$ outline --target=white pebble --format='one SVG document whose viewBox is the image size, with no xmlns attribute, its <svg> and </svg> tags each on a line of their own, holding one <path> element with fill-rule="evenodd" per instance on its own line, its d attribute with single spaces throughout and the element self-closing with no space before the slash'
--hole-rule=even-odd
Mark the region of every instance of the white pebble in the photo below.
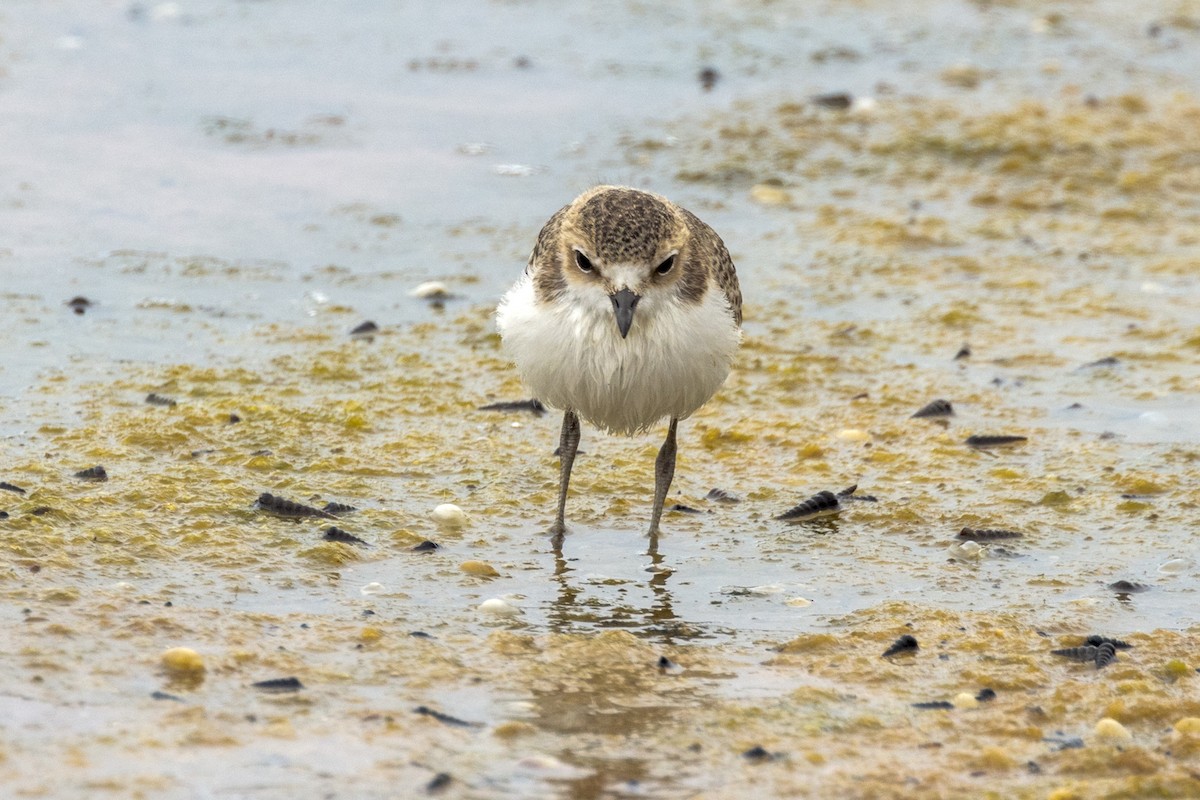
<svg viewBox="0 0 1200 800">
<path fill-rule="evenodd" d="M 444 299 L 450 296 L 449 288 L 441 281 L 426 281 L 418 285 L 409 292 L 410 297 L 422 299 Z"/>
<path fill-rule="evenodd" d="M 1159 566 L 1157 570 L 1159 573 L 1170 575 L 1179 574 L 1188 570 L 1193 565 L 1190 559 L 1180 557 L 1170 559 Z"/>
<path fill-rule="evenodd" d="M 365 585 L 360 588 L 360 593 L 364 595 L 373 595 L 381 593 L 385 588 L 380 582 L 372 582 Z"/>
<path fill-rule="evenodd" d="M 433 520 L 441 527 L 445 529 L 460 529 L 466 525 L 467 519 L 465 512 L 457 505 L 450 503 L 445 503 L 439 505 L 433 509 L 432 516 Z"/>
<path fill-rule="evenodd" d="M 483 613 L 499 617 L 509 617 L 516 616 L 522 613 L 519 609 L 501 598 L 491 598 L 478 605 L 477 610 Z"/>
<path fill-rule="evenodd" d="M 868 432 L 858 429 L 844 429 L 837 434 L 837 438 L 845 441 L 858 442 L 862 442 L 869 441 L 871 437 Z"/>
</svg>

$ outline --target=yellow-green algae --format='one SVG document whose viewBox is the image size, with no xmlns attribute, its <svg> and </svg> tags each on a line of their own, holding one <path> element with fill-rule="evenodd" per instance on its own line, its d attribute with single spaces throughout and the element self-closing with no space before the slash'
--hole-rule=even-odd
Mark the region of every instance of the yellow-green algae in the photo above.
<svg viewBox="0 0 1200 800">
<path fill-rule="evenodd" d="M 453 774 L 456 796 L 505 797 L 523 789 L 568 797 L 612 796 L 632 780 L 647 796 L 1195 797 L 1200 791 L 1200 738 L 1183 719 L 1199 717 L 1197 623 L 1121 634 L 1135 646 L 1104 671 L 1049 655 L 1120 616 L 1120 602 L 1102 587 L 1160 541 L 1195 542 L 1200 460 L 1195 442 L 1131 443 L 1057 423 L 1038 397 L 1196 397 L 1198 332 L 1185 294 L 1116 291 L 1144 280 L 1195 281 L 1196 104 L 1191 97 L 1066 98 L 971 114 L 952 104 L 911 99 L 883 103 L 867 118 L 817 111 L 802 103 L 739 110 L 689 153 L 654 148 L 688 179 L 787 187 L 758 212 L 813 246 L 747 298 L 747 339 L 735 373 L 715 400 L 683 426 L 677 489 L 694 506 L 712 485 L 738 490 L 745 502 L 696 517 L 671 516 L 651 572 L 635 572 L 656 440 L 586 437 L 568 512 L 578 528 L 557 556 L 541 534 L 556 492 L 555 420 L 477 412 L 486 400 L 524 396 L 480 306 L 361 342 L 342 336 L 343 309 L 305 328 L 277 325 L 254 330 L 246 365 L 117 366 L 102 384 L 47 380 L 21 412 L 41 425 L 2 443 L 6 478 L 30 493 L 4 497 L 0 591 L 14 617 L 0 635 L 5 715 L 22 733 L 0 739 L 0 783 L 26 795 L 150 796 L 187 787 L 187 776 L 160 770 L 164 754 L 203 753 L 252 786 L 266 763 L 288 763 L 281 786 L 359 796 L 415 793 L 438 770 Z M 756 626 L 748 604 L 744 630 L 671 607 L 742 603 L 710 583 L 790 563 L 816 601 L 782 626 Z M 961 526 L 1019 528 L 1018 551 L 1039 556 L 1034 567 L 948 561 L 941 550 Z M 322 522 L 270 518 L 250 506 L 263 490 L 316 506 L 331 499 L 360 506 L 344 524 L 372 547 L 321 542 Z M 856 483 L 880 502 L 852 504 L 840 519 L 789 528 L 770 518 L 814 491 Z M 162 652 L 187 646 L 204 660 L 203 682 L 181 682 L 159 670 Z M 608 576 L 571 559 L 611 533 L 628 549 L 630 563 L 607 559 Z M 968 434 L 1019 431 L 1029 443 L 997 454 L 963 447 Z M 919 711 L 911 705 L 989 688 L 998 696 L 974 709 Z M 924 402 L 948 394 L 960 411 L 949 427 L 907 418 Z M 428 514 L 440 502 L 458 502 L 473 518 L 464 532 L 440 532 Z M 947 212 L 877 207 L 868 186 L 879 183 L 893 198 L 946 201 Z M 473 609 L 498 592 L 527 612 L 509 623 L 484 620 Z M 249 684 L 286 674 L 308 687 L 296 695 L 257 695 Z M 1096 723 L 1110 717 L 1134 737 L 1120 748 L 1092 738 Z M 905 632 L 921 641 L 916 655 L 884 661 L 880 653 Z M 862 593 L 861 609 L 844 614 L 833 599 L 844 584 Z M 421 704 L 482 725 L 460 728 L 412 711 Z M 458 569 L 465 559 L 484 561 L 502 574 L 488 582 Z M 110 481 L 85 485 L 71 474 L 99 462 Z M 1083 363 L 1115 353 L 1122 369 L 1075 371 Z M 229 277 L 221 264 L 196 258 L 180 268 Z M 432 558 L 407 551 L 426 536 L 448 551 Z M 1154 576 L 1182 606 L 1195 592 Z M 144 405 L 149 390 L 178 399 L 171 409 Z M 965 340 L 976 353 L 962 366 L 946 366 Z M 853 316 L 801 314 L 858 303 Z M 752 762 L 741 754 L 758 745 L 775 757 Z M 867 431 L 866 443 L 838 438 L 845 429 Z M 150 699 L 154 689 L 177 693 L 184 702 Z M 684 670 L 657 669 L 664 655 Z"/>
</svg>

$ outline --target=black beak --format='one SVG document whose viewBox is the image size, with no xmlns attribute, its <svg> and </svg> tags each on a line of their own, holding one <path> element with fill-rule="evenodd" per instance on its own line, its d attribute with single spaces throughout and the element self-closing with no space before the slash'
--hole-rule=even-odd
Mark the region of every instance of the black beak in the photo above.
<svg viewBox="0 0 1200 800">
<path fill-rule="evenodd" d="M 624 288 L 610 296 L 614 309 L 618 329 L 622 338 L 626 338 L 632 324 L 634 311 L 641 297 L 635 294 L 629 288 Z"/>
</svg>

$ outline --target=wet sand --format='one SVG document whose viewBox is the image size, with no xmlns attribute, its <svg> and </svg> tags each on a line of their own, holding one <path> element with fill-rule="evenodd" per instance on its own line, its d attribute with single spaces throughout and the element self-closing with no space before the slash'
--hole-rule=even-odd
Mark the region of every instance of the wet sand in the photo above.
<svg viewBox="0 0 1200 800">
<path fill-rule="evenodd" d="M 10 622 L 0 636 L 0 782 L 18 797 L 820 797 L 1192 797 L 1200 791 L 1197 521 L 1200 370 L 1196 130 L 1200 8 L 1178 3 L 1143 8 L 929 3 L 901 18 L 882 6 L 834 3 L 806 10 L 707 3 L 685 13 L 616 4 L 565 13 L 535 2 L 416 12 L 261 3 L 4 9 L 0 88 L 16 111 L 2 122 L 5 217 L 0 446 L 0 492 L 0 591 Z M 544 217 L 596 179 L 639 184 L 670 195 L 712 223 L 731 247 L 746 297 L 746 340 L 735 372 L 715 400 L 682 425 L 674 501 L 699 513 L 670 513 L 655 547 L 644 539 L 659 433 L 623 440 L 585 429 L 561 550 L 545 534 L 556 492 L 558 416 L 479 408 L 527 396 L 499 352 L 491 308 L 520 270 Z M 791 524 L 774 518 L 819 491 L 859 487 L 839 515 Z M 1103 668 L 1050 652 L 1082 646 L 1092 633 L 1129 643 Z M 315 508 L 345 503 L 351 512 L 282 518 L 254 505 L 264 492 Z M 452 296 L 436 303 L 409 294 L 424 280 L 444 281 Z M 1011 530 L 1020 537 L 964 542 L 962 528 Z M 911 418 L 937 397 L 952 402 L 953 417 Z M 969 436 L 1025 436 L 1002 447 L 969 447 Z M 445 502 L 466 511 L 461 527 L 434 518 Z M 606 47 L 564 46 L 593 29 Z M 905 634 L 920 648 L 882 657 Z M 380 326 L 371 337 L 348 334 L 367 318 Z M 296 677 L 293 692 L 252 684 Z M 331 525 L 362 541 L 324 538 Z M 107 481 L 75 477 L 101 465 Z M 719 487 L 740 502 L 707 499 Z"/>
</svg>

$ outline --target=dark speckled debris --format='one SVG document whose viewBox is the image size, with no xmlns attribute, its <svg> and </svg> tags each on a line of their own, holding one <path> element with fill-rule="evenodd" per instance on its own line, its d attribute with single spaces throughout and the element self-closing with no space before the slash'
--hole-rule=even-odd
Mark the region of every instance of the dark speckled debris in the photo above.
<svg viewBox="0 0 1200 800">
<path fill-rule="evenodd" d="M 714 502 L 726 504 L 736 504 L 742 501 L 740 497 L 733 493 L 715 486 L 706 494 L 705 499 Z"/>
<path fill-rule="evenodd" d="M 699 509 L 679 503 L 675 503 L 667 510 L 674 512 L 696 515 L 705 513 L 700 509 Z"/>
<path fill-rule="evenodd" d="M 459 727 L 482 727 L 482 723 L 471 722 L 454 717 L 422 705 L 414 709 L 414 712 L 420 715 L 427 716 L 444 724 Z"/>
<path fill-rule="evenodd" d="M 703 90 L 707 92 L 712 90 L 720 78 L 720 74 L 717 69 L 711 66 L 706 66 L 699 71 L 698 76 L 699 81 Z"/>
<path fill-rule="evenodd" d="M 677 674 L 683 672 L 683 667 L 670 659 L 666 656 L 660 656 L 657 662 L 657 667 L 660 673 L 665 674 Z"/>
<path fill-rule="evenodd" d="M 295 677 L 286 677 L 266 680 L 253 683 L 252 687 L 261 691 L 269 693 L 288 693 L 298 691 L 304 687 L 299 679 Z"/>
<path fill-rule="evenodd" d="M 171 398 L 160 395 L 152 392 L 147 395 L 144 402 L 149 405 L 164 407 L 173 407 L 177 405 L 177 401 Z"/>
<path fill-rule="evenodd" d="M 928 701 L 924 702 L 911 703 L 912 707 L 922 710 L 952 710 L 954 707 L 953 703 L 948 701 Z"/>
<path fill-rule="evenodd" d="M 412 547 L 411 550 L 415 552 L 431 552 L 440 549 L 440 545 L 430 540 L 426 540 Z"/>
<path fill-rule="evenodd" d="M 238 414 L 234 413 L 230 413 L 228 417 L 228 424 L 236 424 L 241 422 L 242 418 Z"/>
<path fill-rule="evenodd" d="M 359 337 L 367 337 L 379 332 L 379 327 L 374 321 L 367 320 L 354 327 L 349 333 L 350 336 Z"/>
<path fill-rule="evenodd" d="M 425 785 L 425 793 L 432 794 L 438 793 L 446 789 L 453 782 L 453 778 L 449 773 L 443 772 L 439 772 Z"/>
<path fill-rule="evenodd" d="M 1002 529 L 977 529 L 965 527 L 961 529 L 956 538 L 961 540 L 980 541 L 993 541 L 1022 538 L 1023 534 L 1019 532 Z"/>
<path fill-rule="evenodd" d="M 748 761 L 755 763 L 763 763 L 776 760 L 779 754 L 774 754 L 764 748 L 760 744 L 756 746 L 747 750 L 742 753 L 742 757 Z"/>
<path fill-rule="evenodd" d="M 517 401 L 502 401 L 480 406 L 477 410 L 486 411 L 519 412 L 530 412 L 537 416 L 541 416 L 548 412 L 542 402 L 535 398 Z"/>
<path fill-rule="evenodd" d="M 1107 637 L 1100 635 L 1093 634 L 1088 636 L 1085 642 L 1086 645 L 1098 646 L 1105 643 L 1112 644 L 1116 649 L 1121 650 L 1131 649 L 1133 645 L 1118 639 Z"/>
<path fill-rule="evenodd" d="M 1055 750 L 1059 751 L 1071 749 L 1081 749 L 1086 746 L 1082 738 L 1076 737 L 1068 738 L 1062 735 L 1051 737 L 1044 737 L 1042 741 L 1051 744 L 1055 745 Z"/>
<path fill-rule="evenodd" d="M 972 435 L 965 440 L 965 444 L 971 447 L 980 448 L 985 448 L 1003 446 L 1027 441 L 1028 437 L 1021 435 Z"/>
<path fill-rule="evenodd" d="M 253 507 L 276 516 L 295 520 L 306 518 L 337 519 L 333 515 L 319 509 L 298 503 L 267 493 L 261 493 Z"/>
<path fill-rule="evenodd" d="M 1108 585 L 1109 589 L 1119 594 L 1132 594 L 1145 592 L 1150 590 L 1151 586 L 1146 584 L 1125 580 L 1118 580 Z"/>
<path fill-rule="evenodd" d="M 151 698 L 157 700 L 164 700 L 180 702 L 185 702 L 183 699 L 175 695 L 165 692 L 157 690 L 151 693 Z"/>
<path fill-rule="evenodd" d="M 76 314 L 81 315 L 85 313 L 87 309 L 93 307 L 94 303 L 84 296 L 76 296 L 65 302 L 66 305 L 73 310 Z"/>
<path fill-rule="evenodd" d="M 331 541 L 368 546 L 368 543 L 360 538 L 346 532 L 337 527 L 331 526 L 324 531 L 322 538 L 327 541 Z"/>
<path fill-rule="evenodd" d="M 9 515 L 7 511 L 0 510 L 0 519 L 8 519 Z"/>
<path fill-rule="evenodd" d="M 849 93 L 841 92 L 834 92 L 817 95 L 812 98 L 812 102 L 816 105 L 825 108 L 844 110 L 850 108 L 853 102 L 853 98 Z"/>
<path fill-rule="evenodd" d="M 783 521 L 797 522 L 840 513 L 842 507 L 837 496 L 832 492 L 824 490 L 779 515 L 775 519 Z"/>
<path fill-rule="evenodd" d="M 324 507 L 320 509 L 326 513 L 335 515 L 355 512 L 358 510 L 354 507 L 346 504 L 331 501 L 326 503 Z"/>
<path fill-rule="evenodd" d="M 983 688 L 975 697 L 975 699 L 980 702 L 990 702 L 996 698 L 996 692 L 990 688 Z"/>
<path fill-rule="evenodd" d="M 8 491 L 23 495 L 26 494 L 26 490 L 13 484 L 4 481 L 0 481 L 0 490 Z"/>
<path fill-rule="evenodd" d="M 957 352 L 953 358 L 953 360 L 960 360 L 969 358 L 972 354 L 971 348 L 968 344 L 964 344 Z"/>
<path fill-rule="evenodd" d="M 896 639 L 894 643 L 882 654 L 885 658 L 897 655 L 906 654 L 913 654 L 920 648 L 917 639 L 913 636 L 909 634 L 905 634 Z"/>
<path fill-rule="evenodd" d="M 943 399 L 935 399 L 924 406 L 914 413 L 911 418 L 932 418 L 953 416 L 954 412 L 950 402 Z"/>
<path fill-rule="evenodd" d="M 108 475 L 104 467 L 97 465 L 74 473 L 74 477 L 87 481 L 100 482 L 108 480 Z"/>
</svg>

